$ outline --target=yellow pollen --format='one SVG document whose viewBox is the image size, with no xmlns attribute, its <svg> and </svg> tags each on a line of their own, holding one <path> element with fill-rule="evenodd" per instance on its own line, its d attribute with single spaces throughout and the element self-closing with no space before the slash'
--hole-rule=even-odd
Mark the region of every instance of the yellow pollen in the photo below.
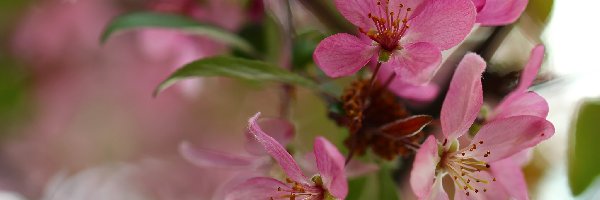
<svg viewBox="0 0 600 200">
<path fill-rule="evenodd" d="M 401 4 L 395 9 L 390 7 L 390 1 L 386 0 L 384 4 L 381 0 L 376 2 L 379 12 L 372 13 L 368 13 L 368 17 L 373 21 L 375 30 L 365 30 L 361 27 L 359 31 L 366 35 L 381 46 L 385 51 L 392 51 L 402 48 L 399 42 L 409 28 L 408 22 L 409 14 L 412 10 L 410 7 L 405 9 L 403 4 Z"/>
</svg>

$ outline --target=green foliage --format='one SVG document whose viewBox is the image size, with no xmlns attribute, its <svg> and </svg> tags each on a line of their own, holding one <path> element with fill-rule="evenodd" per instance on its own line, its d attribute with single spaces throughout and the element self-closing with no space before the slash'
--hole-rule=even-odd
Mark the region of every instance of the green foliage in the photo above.
<svg viewBox="0 0 600 200">
<path fill-rule="evenodd" d="M 260 61 L 224 56 L 217 56 L 198 60 L 184 66 L 171 75 L 163 82 L 159 85 L 155 92 L 155 95 L 180 80 L 193 77 L 211 77 L 220 76 L 255 81 L 271 81 L 284 83 L 301 86 L 313 89 L 317 88 L 317 84 L 312 81 L 301 76 L 285 70 L 280 67 L 264 62 Z"/>
<path fill-rule="evenodd" d="M 569 182 L 573 194 L 578 195 L 582 193 L 600 174 L 600 145 L 597 144 L 600 139 L 600 129 L 597 124 L 600 117 L 600 100 L 596 100 L 592 101 L 585 101 L 580 107 L 577 117 L 571 127 L 569 153 Z"/>
<path fill-rule="evenodd" d="M 349 192 L 348 196 L 345 200 L 367 200 L 376 199 L 395 200 L 399 199 L 398 191 L 397 186 L 393 179 L 393 170 L 392 163 L 384 163 L 380 165 L 380 171 L 364 177 L 357 178 L 349 181 Z"/>
<path fill-rule="evenodd" d="M 120 16 L 112 20 L 106 28 L 100 39 L 102 43 L 106 42 L 111 36 L 118 32 L 127 30 L 143 28 L 160 28 L 180 30 L 189 34 L 209 37 L 217 41 L 219 41 L 229 45 L 232 47 L 254 56 L 256 52 L 249 42 L 236 35 L 218 27 L 211 25 L 202 23 L 184 16 L 170 14 L 151 12 L 136 12 Z"/>
<path fill-rule="evenodd" d="M 319 32 L 314 30 L 312 31 L 308 31 L 299 35 L 295 38 L 293 43 L 292 60 L 293 70 L 298 71 L 304 71 L 307 66 L 313 63 L 312 57 L 315 49 L 318 44 L 321 40 L 325 38 L 325 36 Z"/>
</svg>

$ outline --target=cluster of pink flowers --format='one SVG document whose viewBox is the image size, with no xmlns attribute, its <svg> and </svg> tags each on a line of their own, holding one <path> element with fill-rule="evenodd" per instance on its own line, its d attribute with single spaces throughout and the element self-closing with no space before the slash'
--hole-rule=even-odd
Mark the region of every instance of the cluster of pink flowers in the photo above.
<svg viewBox="0 0 600 200">
<path fill-rule="evenodd" d="M 398 112 L 401 119 L 373 120 L 393 134 L 397 131 L 403 134 L 397 138 L 390 138 L 390 142 L 405 141 L 415 159 L 407 166 L 412 166 L 409 181 L 412 191 L 418 199 L 451 199 L 447 193 L 454 194 L 454 199 L 529 199 L 528 190 L 521 168 L 532 148 L 551 137 L 555 132 L 553 124 L 546 119 L 549 108 L 544 98 L 528 89 L 533 83 L 543 61 L 545 50 L 542 44 L 533 49 L 516 88 L 510 93 L 486 116 L 482 116 L 483 96 L 482 75 L 486 69 L 486 60 L 474 53 L 467 53 L 455 69 L 439 114 L 439 121 L 431 122 L 432 116 L 418 115 L 428 119 L 426 123 L 407 120 L 417 115 L 404 110 Z M 373 71 L 367 90 L 357 89 L 358 93 L 349 100 L 358 105 L 354 107 L 358 117 L 338 123 L 358 123 L 356 130 L 377 128 L 363 126 L 364 117 L 373 95 L 380 95 L 388 90 L 395 94 L 393 98 L 423 102 L 432 101 L 443 88 L 431 82 L 444 61 L 442 53 L 460 45 L 477 26 L 500 26 L 514 23 L 525 9 L 528 0 L 333 0 L 335 6 L 344 18 L 357 27 L 356 34 L 338 33 L 323 39 L 315 48 L 312 59 L 318 68 L 331 78 L 352 76 L 364 68 Z M 348 178 L 362 175 L 378 170 L 378 165 L 352 159 L 353 154 L 343 155 L 334 144 L 321 135 L 314 138 L 312 153 L 286 150 L 296 135 L 295 126 L 285 115 L 275 118 L 262 118 L 260 111 L 248 120 L 244 152 L 230 153 L 197 146 L 177 136 L 163 136 L 171 141 L 170 148 L 179 144 L 178 161 L 186 163 L 171 168 L 189 169 L 185 164 L 204 169 L 232 170 L 227 177 L 214 185 L 214 198 L 231 200 L 252 199 L 291 199 L 318 200 L 345 199 L 350 192 Z M 220 54 L 228 50 L 228 46 L 204 37 L 190 36 L 177 31 L 150 29 L 136 33 L 137 52 L 146 62 L 133 64 L 158 63 L 169 66 L 149 75 L 146 82 L 143 76 L 135 81 L 118 79 L 125 85 L 153 87 L 161 75 L 195 60 Z M 177 13 L 199 21 L 209 22 L 231 32 L 240 31 L 244 16 L 240 6 L 229 6 L 228 1 L 210 0 L 201 8 L 192 0 L 158 1 L 150 6 L 153 11 Z M 140 105 L 133 102 L 115 108 L 127 107 L 149 125 L 148 132 L 168 132 L 151 125 L 162 122 L 172 124 L 189 117 L 181 106 L 180 96 L 175 95 L 168 99 L 167 105 L 180 105 L 161 109 L 163 117 L 151 118 L 145 112 L 155 108 L 151 103 Z M 15 44 L 17 50 L 30 53 L 21 56 L 41 58 L 34 65 L 75 66 L 79 62 L 56 60 L 57 55 L 24 50 L 38 42 L 51 49 L 62 45 L 40 41 L 29 41 L 30 35 L 48 27 L 44 26 L 27 26 Z M 68 90 L 73 97 L 88 93 L 76 84 L 59 82 L 53 91 Z M 106 52 L 91 44 L 88 40 L 96 40 L 98 34 L 81 38 L 83 47 L 103 56 Z M 43 104 L 63 106 L 62 99 L 51 94 L 40 93 Z M 81 22 L 74 26 L 66 22 L 57 26 L 83 32 L 89 23 Z M 151 169 L 139 166 L 149 173 L 169 171 L 162 168 L 165 162 L 159 162 Z M 41 127 L 53 135 L 65 129 L 41 123 Z M 128 58 L 109 58 L 119 66 L 131 64 Z M 84 177 L 107 173 L 104 168 L 96 168 L 95 173 L 78 175 Z M 104 21 L 92 23 L 104 24 L 113 13 L 98 15 Z M 123 74 L 133 77 L 138 70 L 125 69 Z M 71 109 L 65 109 L 66 121 L 75 115 Z M 133 175 L 124 167 L 120 167 L 115 173 Z M 423 127 L 439 125 L 438 134 Z M 86 6 L 84 11 L 96 5 L 97 1 L 80 4 Z M 89 58 L 74 50 L 73 55 L 83 60 Z M 51 121 L 51 125 L 66 124 L 59 115 L 59 122 Z M 122 45 L 110 43 L 106 48 L 117 49 Z M 32 143 L 46 144 L 45 136 Z M 44 13 L 39 13 L 29 20 L 44 18 Z M 77 183 L 69 180 L 59 180 L 69 186 Z M 145 146 L 163 142 L 159 137 Z M 190 88 L 198 91 L 199 83 L 192 83 Z M 186 127 L 174 129 L 180 132 L 195 128 Z M 283 86 L 288 93 L 294 85 Z M 99 96 L 111 96 L 112 91 L 108 91 Z M 125 100 L 135 95 L 121 94 Z M 44 174 L 42 179 L 49 180 L 51 174 Z M 185 186 L 188 181 L 173 181 Z M 92 69 L 82 69 L 80 73 L 84 74 Z M 79 80 L 87 85 L 94 81 Z M 185 177 L 185 172 L 180 172 L 177 177 Z M 176 195 L 166 195 L 172 198 L 181 197 Z M 379 129 L 371 132 L 383 134 Z M 60 76 L 72 77 L 68 73 Z M 44 118 L 55 118 L 55 114 Z M 393 101 L 390 105 L 401 104 Z M 379 83 L 381 90 L 375 88 Z"/>
</svg>

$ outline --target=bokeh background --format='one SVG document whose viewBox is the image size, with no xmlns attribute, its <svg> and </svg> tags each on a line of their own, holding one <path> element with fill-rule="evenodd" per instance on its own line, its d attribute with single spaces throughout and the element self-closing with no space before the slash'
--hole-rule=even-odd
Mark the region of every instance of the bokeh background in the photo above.
<svg viewBox="0 0 600 200">
<path fill-rule="evenodd" d="M 212 24 L 234 32 L 246 34 L 254 41 L 285 46 L 286 41 L 277 35 L 315 31 L 325 34 L 347 29 L 347 23 L 334 26 L 310 6 L 316 1 L 306 0 L 291 1 L 293 30 L 282 29 L 277 26 L 288 21 L 277 5 L 258 3 L 251 0 L 203 0 L 195 10 L 178 10 L 174 5 L 179 1 L 123 0 L 2 0 L 0 4 L 0 200 L 25 199 L 207 199 L 218 193 L 218 187 L 235 174 L 230 170 L 207 169 L 190 164 L 179 155 L 177 147 L 184 140 L 196 145 L 235 153 L 243 150 L 243 134 L 247 119 L 259 110 L 268 116 L 276 116 L 280 92 L 277 87 L 223 78 L 204 78 L 181 82 L 153 99 L 152 94 L 155 87 L 179 66 L 196 59 L 231 52 L 227 46 L 206 38 L 189 36 L 173 30 L 144 29 L 122 33 L 101 44 L 99 40 L 101 33 L 112 18 L 124 13 L 143 10 L 186 14 L 202 22 Z M 595 182 L 576 198 L 569 181 L 569 170 L 582 165 L 588 168 L 600 168 L 600 149 L 591 147 L 573 154 L 575 128 L 579 108 L 583 101 L 597 102 L 600 97 L 600 65 L 598 61 L 600 42 L 600 30 L 598 26 L 600 2 L 585 0 L 530 0 L 530 5 L 517 24 L 502 28 L 503 40 L 491 42 L 497 46 L 491 55 L 482 55 L 491 61 L 487 74 L 494 77 L 510 77 L 511 73 L 520 69 L 534 44 L 541 43 L 547 45 L 547 56 L 534 90 L 546 98 L 550 106 L 549 120 L 556 126 L 556 135 L 536 148 L 533 158 L 525 168 L 532 199 L 600 199 L 600 181 Z M 297 134 L 294 145 L 300 151 L 308 151 L 314 135 L 324 135 L 340 145 L 346 133 L 326 116 L 326 107 L 313 93 L 299 89 L 291 113 Z M 484 27 L 475 29 L 465 44 L 450 51 L 469 50 L 469 44 L 477 44 L 487 40 L 493 30 Z M 584 141 L 600 140 L 600 130 L 593 122 L 600 122 L 597 111 L 587 116 L 592 122 Z M 276 35 L 252 36 L 253 27 L 271 27 Z M 448 78 L 441 70 L 435 81 L 443 87 Z M 489 93 L 485 98 L 493 102 L 497 93 Z M 288 55 L 274 54 L 274 63 Z M 500 95 L 508 90 L 500 88 L 495 90 Z M 451 51 L 444 56 L 451 59 Z"/>
</svg>

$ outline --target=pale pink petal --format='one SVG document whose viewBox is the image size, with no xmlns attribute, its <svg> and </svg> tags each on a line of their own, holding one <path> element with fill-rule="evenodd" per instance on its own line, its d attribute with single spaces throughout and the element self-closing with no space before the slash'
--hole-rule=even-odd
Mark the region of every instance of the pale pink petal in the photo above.
<svg viewBox="0 0 600 200">
<path fill-rule="evenodd" d="M 284 119 L 274 118 L 263 118 L 258 120 L 258 123 L 265 133 L 274 138 L 277 142 L 283 146 L 286 146 L 293 138 L 295 134 L 294 126 L 288 121 Z M 246 139 L 245 149 L 250 153 L 256 155 L 265 155 L 266 153 L 261 144 L 260 144 L 255 140 L 253 135 L 248 131 L 246 133 L 247 141 Z"/>
<path fill-rule="evenodd" d="M 509 195 L 515 199 L 520 200 L 528 200 L 528 194 L 527 185 L 525 181 L 525 178 L 520 166 L 510 157 L 491 163 L 491 170 L 493 175 L 497 180 L 504 188 Z"/>
<path fill-rule="evenodd" d="M 483 102 L 482 93 L 481 76 L 486 66 L 485 62 L 479 55 L 472 53 L 468 53 L 459 64 L 455 72 L 442 107 L 440 119 L 444 136 L 449 139 L 455 139 L 466 133 L 476 118 L 479 112 Z"/>
<path fill-rule="evenodd" d="M 483 25 L 488 26 L 493 26 L 504 25 L 512 23 L 516 21 L 520 16 L 527 6 L 528 0 L 487 0 L 484 6 L 479 12 L 477 16 L 477 22 Z"/>
<path fill-rule="evenodd" d="M 529 92 L 523 93 L 519 91 L 515 91 L 507 96 L 494 110 L 489 120 L 487 121 L 492 121 L 498 119 L 506 118 L 514 116 L 525 115 L 535 116 L 545 118 L 548 114 L 549 109 L 548 104 L 544 98 L 533 92 Z"/>
<path fill-rule="evenodd" d="M 262 145 L 269 155 L 271 155 L 277 162 L 281 166 L 283 170 L 289 178 L 297 182 L 307 184 L 307 178 L 303 174 L 301 170 L 298 165 L 290 154 L 286 151 L 287 150 L 273 138 L 264 132 L 258 124 L 257 121 L 260 115 L 260 112 L 256 114 L 256 115 L 249 119 L 249 128 L 250 132 L 254 135 L 255 139 Z"/>
<path fill-rule="evenodd" d="M 322 178 L 324 186 L 331 194 L 337 198 L 341 199 L 345 198 L 348 192 L 348 186 L 347 179 L 345 173 L 345 158 L 339 151 L 336 147 L 323 137 L 316 137 L 314 145 L 314 153 L 316 157 L 316 162 L 319 173 Z"/>
<path fill-rule="evenodd" d="M 188 161 L 198 166 L 205 167 L 233 168 L 240 167 L 247 167 L 251 166 L 254 162 L 254 158 L 235 155 L 225 153 L 206 149 L 200 148 L 195 148 L 188 142 L 182 142 L 179 147 L 179 151 L 182 156 Z"/>
<path fill-rule="evenodd" d="M 338 10 L 345 18 L 356 26 L 363 29 L 368 30 L 372 27 L 374 27 L 373 21 L 368 17 L 369 13 L 373 13 L 377 12 L 377 8 L 376 1 L 368 0 L 335 0 L 335 5 Z"/>
<path fill-rule="evenodd" d="M 416 43 L 407 45 L 404 49 L 394 52 L 390 60 L 382 65 L 383 68 L 390 68 L 395 70 L 397 77 L 408 83 L 416 85 L 422 85 L 427 83 L 432 79 L 439 67 L 441 60 L 441 52 L 437 47 L 428 43 Z"/>
<path fill-rule="evenodd" d="M 405 99 L 423 102 L 431 101 L 436 97 L 439 91 L 439 87 L 435 84 L 431 83 L 423 85 L 415 85 L 405 82 L 401 77 L 395 77 L 388 87 L 389 90 L 396 94 L 396 95 Z M 395 71 L 388 67 L 381 67 L 378 77 L 378 80 L 383 84 Z"/>
<path fill-rule="evenodd" d="M 449 200 L 449 199 L 448 195 L 444 189 L 443 184 L 443 177 L 444 176 L 440 175 L 436 177 L 431 189 L 428 195 L 426 196 L 418 199 L 435 200 Z"/>
<path fill-rule="evenodd" d="M 331 77 L 339 77 L 351 75 L 359 70 L 369 62 L 372 57 L 376 55 L 378 51 L 378 47 L 366 40 L 362 40 L 355 36 L 343 33 L 339 33 L 323 39 L 316 48 L 313 55 L 313 58 L 315 62 L 325 74 Z"/>
<path fill-rule="evenodd" d="M 510 157 L 516 164 L 520 166 L 524 166 L 527 165 L 532 158 L 533 156 L 533 152 L 531 148 L 528 148 L 517 153 Z"/>
<path fill-rule="evenodd" d="M 529 60 L 521 74 L 520 80 L 518 85 L 516 91 L 526 91 L 532 84 L 535 79 L 540 68 L 542 64 L 544 57 L 545 47 L 542 45 L 537 45 L 531 52 Z"/>
<path fill-rule="evenodd" d="M 413 191 L 417 197 L 422 198 L 429 196 L 430 193 L 435 191 L 431 191 L 433 186 L 435 174 L 436 167 L 440 159 L 438 153 L 438 145 L 435 137 L 430 135 L 421 146 L 416 155 L 414 160 L 413 165 L 410 176 L 410 181 L 411 187 Z"/>
<path fill-rule="evenodd" d="M 403 40 L 407 43 L 425 42 L 433 44 L 442 50 L 448 49 L 462 42 L 464 39 L 470 32 L 475 23 L 476 13 L 476 9 L 471 0 L 431 0 L 424 4 L 420 14 L 409 21 L 409 28 Z"/>
<path fill-rule="evenodd" d="M 285 191 L 291 191 L 291 188 L 287 185 L 275 179 L 263 177 L 255 177 L 257 178 L 252 178 L 240 184 L 236 187 L 234 187 L 230 193 L 226 195 L 225 200 L 237 200 L 258 199 L 262 199 L 267 200 L 271 198 L 276 199 L 282 199 L 282 198 L 290 193 Z"/>
<path fill-rule="evenodd" d="M 348 178 L 360 177 L 368 174 L 373 173 L 379 170 L 379 166 L 377 164 L 373 163 L 365 163 L 361 161 L 356 159 L 352 159 L 345 168 L 346 174 Z"/>
<path fill-rule="evenodd" d="M 492 162 L 509 157 L 525 149 L 532 147 L 549 138 L 554 134 L 555 130 L 553 124 L 543 118 L 532 116 L 516 116 L 513 117 L 495 120 L 483 126 L 475 136 L 472 141 L 472 144 L 468 146 L 477 145 L 476 151 L 472 151 L 464 150 L 468 155 L 477 157 L 480 160 L 487 162 Z M 491 153 L 486 157 L 483 155 L 488 151 Z"/>
</svg>

